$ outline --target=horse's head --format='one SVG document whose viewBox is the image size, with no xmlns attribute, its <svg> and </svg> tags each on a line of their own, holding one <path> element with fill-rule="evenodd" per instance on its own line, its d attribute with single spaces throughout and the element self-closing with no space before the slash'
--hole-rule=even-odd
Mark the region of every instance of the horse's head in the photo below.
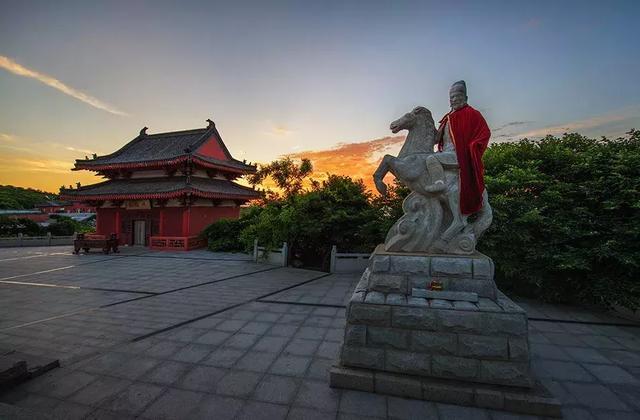
<svg viewBox="0 0 640 420">
<path fill-rule="evenodd" d="M 418 106 L 408 113 L 396 120 L 391 123 L 390 126 L 391 131 L 395 134 L 402 130 L 406 129 L 409 130 L 415 126 L 417 122 L 421 121 L 434 126 L 434 121 L 431 113 L 426 107 Z"/>
</svg>

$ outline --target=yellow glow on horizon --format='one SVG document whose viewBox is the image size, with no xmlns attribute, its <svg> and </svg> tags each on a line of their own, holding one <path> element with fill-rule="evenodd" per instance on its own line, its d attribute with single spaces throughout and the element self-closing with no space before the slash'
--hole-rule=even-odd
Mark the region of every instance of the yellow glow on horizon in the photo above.
<svg viewBox="0 0 640 420">
<path fill-rule="evenodd" d="M 0 157 L 0 184 L 35 188 L 50 192 L 57 193 L 61 185 L 73 185 L 77 182 L 87 185 L 103 181 L 103 178 L 99 177 L 88 171 L 71 171 L 74 159 L 81 150 L 71 147 L 58 148 L 69 152 L 73 150 L 72 155 L 60 156 L 54 159 L 31 153 L 29 149 L 23 148 L 5 148 L 11 152 Z M 289 156 L 295 159 L 300 158 L 309 158 L 314 166 L 314 170 L 310 178 L 320 181 L 325 180 L 328 174 L 332 174 L 350 176 L 353 180 L 362 179 L 370 191 L 375 191 L 372 179 L 372 175 L 384 154 L 396 151 L 405 137 L 387 137 L 366 142 L 343 144 L 333 149 L 301 152 Z M 276 189 L 272 183 L 267 183 L 264 187 Z M 239 180 L 243 184 L 247 184 Z"/>
</svg>

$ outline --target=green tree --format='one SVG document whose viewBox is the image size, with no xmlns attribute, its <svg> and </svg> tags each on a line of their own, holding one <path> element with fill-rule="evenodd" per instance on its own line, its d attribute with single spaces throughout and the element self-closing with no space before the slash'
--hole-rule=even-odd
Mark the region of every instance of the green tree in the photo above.
<svg viewBox="0 0 640 420">
<path fill-rule="evenodd" d="M 0 209 L 10 209 L 14 210 L 19 209 L 32 209 L 38 204 L 45 201 L 58 199 L 56 194 L 55 194 L 33 189 L 17 187 L 9 185 L 2 185 L 0 188 Z"/>
<path fill-rule="evenodd" d="M 327 180 L 313 185 L 311 190 L 292 196 L 286 201 L 277 202 L 266 205 L 254 223 L 241 233 L 241 237 L 245 242 L 257 237 L 261 244 L 276 248 L 286 241 L 289 245 L 291 257 L 302 262 L 307 266 L 328 269 L 330 247 L 335 244 L 342 250 L 371 250 L 381 237 L 378 212 L 370 203 L 371 196 L 361 181 L 355 181 L 345 176 L 330 175 Z"/>
<path fill-rule="evenodd" d="M 494 222 L 480 244 L 480 250 L 493 258 L 496 264 L 497 280 L 501 288 L 522 295 L 537 297 L 556 302 L 580 301 L 602 305 L 621 305 L 638 308 L 640 300 L 640 154 L 640 131 L 632 130 L 626 138 L 592 140 L 576 134 L 566 134 L 561 138 L 550 136 L 538 141 L 494 144 L 485 153 L 486 182 L 494 212 Z"/>
<path fill-rule="evenodd" d="M 79 222 L 67 216 L 55 215 L 49 216 L 55 221 L 49 225 L 46 230 L 54 236 L 69 236 L 75 233 L 85 233 L 95 231 L 94 227 L 89 222 Z"/>
<path fill-rule="evenodd" d="M 0 216 L 0 236 L 11 237 L 16 236 L 21 233 L 21 234 L 29 236 L 39 236 L 45 231 L 33 220 L 25 218 L 21 218 L 15 219 L 4 216 Z"/>
<path fill-rule="evenodd" d="M 301 192 L 303 188 L 303 181 L 313 172 L 313 167 L 309 159 L 304 159 L 298 164 L 288 157 L 274 161 L 266 165 L 260 166 L 256 173 L 248 176 L 247 179 L 250 184 L 255 186 L 263 183 L 268 179 L 273 180 L 279 189 L 283 191 L 285 198 L 289 198 Z M 279 195 L 270 191 L 271 199 L 278 199 Z"/>
</svg>

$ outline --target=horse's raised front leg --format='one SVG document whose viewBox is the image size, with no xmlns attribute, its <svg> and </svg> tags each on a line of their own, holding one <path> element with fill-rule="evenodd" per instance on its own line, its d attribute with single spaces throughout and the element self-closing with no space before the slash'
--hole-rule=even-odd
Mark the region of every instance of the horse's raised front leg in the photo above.
<svg viewBox="0 0 640 420">
<path fill-rule="evenodd" d="M 384 182 L 383 179 L 386 174 L 391 171 L 391 161 L 396 158 L 390 155 L 385 155 L 382 160 L 376 171 L 374 172 L 373 177 L 376 188 L 381 195 L 384 196 L 387 194 L 387 186 Z"/>
</svg>

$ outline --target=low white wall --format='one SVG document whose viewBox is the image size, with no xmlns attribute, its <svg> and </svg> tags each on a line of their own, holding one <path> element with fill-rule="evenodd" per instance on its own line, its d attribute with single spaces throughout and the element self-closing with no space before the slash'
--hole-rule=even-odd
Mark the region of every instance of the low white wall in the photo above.
<svg viewBox="0 0 640 420">
<path fill-rule="evenodd" d="M 4 237 L 0 238 L 0 247 L 19 247 L 42 246 L 67 245 L 72 245 L 75 238 L 75 236 L 50 236 L 52 235 L 31 237 L 20 235 L 17 237 Z"/>
<path fill-rule="evenodd" d="M 362 272 L 367 267 L 371 253 L 337 253 L 337 248 L 334 244 L 332 247 L 331 253 L 330 272 L 333 273 L 351 273 Z"/>
<path fill-rule="evenodd" d="M 270 264 L 286 267 L 288 260 L 288 251 L 287 242 L 283 243 L 282 249 L 268 250 L 264 247 L 258 246 L 257 239 L 254 243 L 254 247 L 253 256 L 255 262 L 261 261 Z"/>
</svg>

